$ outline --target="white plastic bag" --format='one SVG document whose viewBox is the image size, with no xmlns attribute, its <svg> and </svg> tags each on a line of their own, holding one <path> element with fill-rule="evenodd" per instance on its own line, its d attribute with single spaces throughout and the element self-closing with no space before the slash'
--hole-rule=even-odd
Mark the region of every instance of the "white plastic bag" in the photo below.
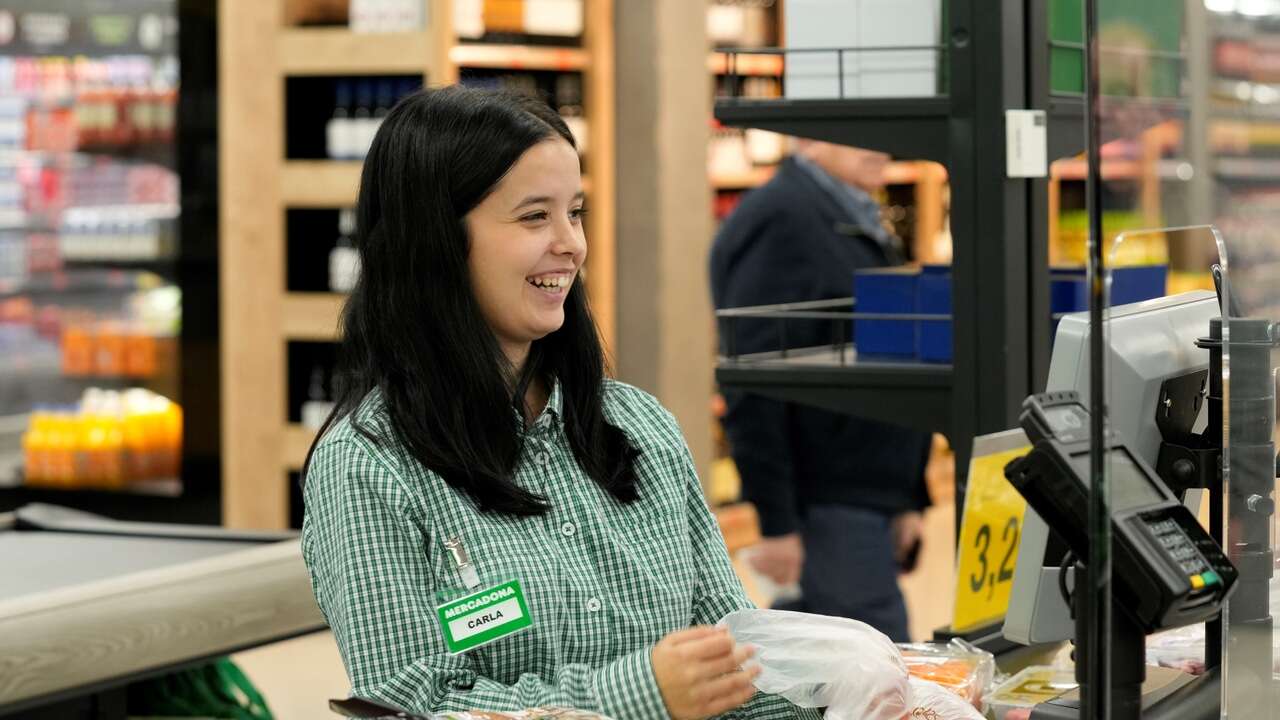
<svg viewBox="0 0 1280 720">
<path fill-rule="evenodd" d="M 904 720 L 910 712 L 908 674 L 900 653 L 888 637 L 866 624 L 850 619 L 774 610 L 738 610 L 722 619 L 738 643 L 756 646 L 755 659 L 763 669 L 754 684 L 760 691 L 781 696 L 802 707 L 826 707 L 825 720 Z"/>
</svg>

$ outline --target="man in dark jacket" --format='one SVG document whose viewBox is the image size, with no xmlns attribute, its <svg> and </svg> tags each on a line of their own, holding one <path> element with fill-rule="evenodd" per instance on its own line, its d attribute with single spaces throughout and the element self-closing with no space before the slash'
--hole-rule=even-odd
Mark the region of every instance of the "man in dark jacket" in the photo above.
<svg viewBox="0 0 1280 720">
<path fill-rule="evenodd" d="M 783 586 L 799 581 L 802 598 L 776 607 L 854 618 L 869 623 L 897 641 L 908 641 L 907 614 L 896 576 L 912 563 L 920 538 L 922 509 L 929 503 L 923 476 L 930 443 L 929 434 L 726 389 L 725 428 L 742 481 L 743 498 L 757 507 L 764 537 L 751 562 L 758 571 Z M 717 309 L 849 297 L 855 270 L 901 264 L 905 259 L 899 242 L 880 222 L 880 207 L 869 194 L 881 188 L 888 157 L 881 153 L 801 139 L 770 182 L 747 195 L 723 225 L 714 242 L 710 263 L 713 300 Z M 776 320 L 736 320 L 733 343 L 737 354 L 779 349 L 780 340 Z M 787 324 L 788 347 L 820 346 L 832 342 L 831 322 L 799 321 Z M 722 352 L 729 339 L 720 337 Z"/>
</svg>

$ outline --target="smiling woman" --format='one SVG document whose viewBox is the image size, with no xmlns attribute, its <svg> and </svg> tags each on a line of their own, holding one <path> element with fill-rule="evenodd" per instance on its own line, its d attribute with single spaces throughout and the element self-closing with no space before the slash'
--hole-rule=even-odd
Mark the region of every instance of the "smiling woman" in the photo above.
<svg viewBox="0 0 1280 720">
<path fill-rule="evenodd" d="M 303 548 L 318 603 L 334 631 L 355 696 L 424 713 L 563 705 L 603 713 L 620 720 L 698 720 L 736 709 L 748 720 L 784 720 L 804 713 L 777 696 L 755 695 L 749 651 L 712 626 L 731 611 L 749 606 L 705 501 L 683 437 L 672 416 L 648 394 L 606 378 L 603 356 L 579 272 L 586 257 L 581 176 L 573 137 L 556 113 L 536 99 L 451 87 L 412 94 L 391 110 L 377 134 L 363 171 L 355 231 L 362 272 L 345 310 L 338 404 L 312 449 L 305 470 Z"/>
</svg>

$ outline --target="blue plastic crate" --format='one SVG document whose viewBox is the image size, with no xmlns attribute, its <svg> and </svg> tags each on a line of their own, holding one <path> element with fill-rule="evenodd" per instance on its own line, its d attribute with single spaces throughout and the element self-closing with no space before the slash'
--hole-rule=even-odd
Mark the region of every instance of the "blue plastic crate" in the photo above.
<svg viewBox="0 0 1280 720">
<path fill-rule="evenodd" d="M 1088 305 L 1087 280 L 1085 267 L 1055 267 L 1050 269 L 1050 311 L 1054 314 L 1077 312 L 1086 310 Z"/>
<path fill-rule="evenodd" d="M 1117 306 L 1162 297 L 1167 293 L 1168 265 L 1147 265 L 1118 267 L 1111 270 L 1110 306 Z M 1057 315 L 1062 313 L 1081 312 L 1088 309 L 1087 273 L 1085 267 L 1051 267 L 1050 276 L 1050 299 L 1051 313 Z M 1056 334 L 1058 320 L 1054 319 L 1051 324 L 1051 331 Z"/>
<path fill-rule="evenodd" d="M 922 314 L 952 314 L 952 279 L 950 265 L 924 265 L 917 282 L 916 311 Z M 951 363 L 953 358 L 953 323 L 949 320 L 945 321 L 923 320 L 919 322 L 919 359 L 924 362 Z"/>
<path fill-rule="evenodd" d="M 878 268 L 854 272 L 853 294 L 856 301 L 855 313 L 915 313 L 917 281 L 921 271 L 911 268 Z M 917 355 L 917 324 L 910 320 L 853 320 L 853 335 L 859 358 L 915 359 Z"/>
<path fill-rule="evenodd" d="M 1168 265 L 1155 265 L 1117 267 L 1112 270 L 1110 304 L 1114 306 L 1138 302 L 1164 296 L 1167 291 Z"/>
</svg>

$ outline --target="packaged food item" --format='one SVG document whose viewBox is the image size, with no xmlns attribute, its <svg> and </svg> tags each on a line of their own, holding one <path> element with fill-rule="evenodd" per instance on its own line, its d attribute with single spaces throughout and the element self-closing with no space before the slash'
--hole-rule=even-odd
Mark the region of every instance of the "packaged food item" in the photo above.
<svg viewBox="0 0 1280 720">
<path fill-rule="evenodd" d="M 965 700 L 950 690 L 940 685 L 912 676 L 909 680 L 911 710 L 907 720 L 985 720 L 983 714 Z"/>
<path fill-rule="evenodd" d="M 1000 685 L 988 695 L 987 700 L 995 720 L 1004 720 L 1009 717 L 1011 712 L 1023 708 L 1031 708 L 1039 704 L 1053 699 L 1077 687 L 1073 672 L 1069 669 L 1049 666 L 1031 666 L 1021 671 Z"/>
<path fill-rule="evenodd" d="M 991 654 L 978 649 L 959 639 L 954 639 L 948 644 L 920 643 L 898 644 L 910 676 L 933 682 L 952 691 L 978 709 L 982 710 L 984 695 L 995 674 L 995 661 Z"/>
</svg>

